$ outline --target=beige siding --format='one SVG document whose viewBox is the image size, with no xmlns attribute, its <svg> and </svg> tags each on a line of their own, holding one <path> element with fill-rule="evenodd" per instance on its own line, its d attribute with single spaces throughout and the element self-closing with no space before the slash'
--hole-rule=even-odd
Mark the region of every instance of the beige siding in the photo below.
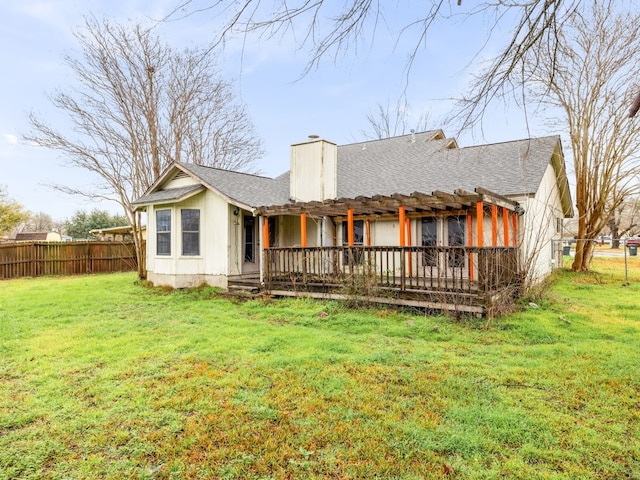
<svg viewBox="0 0 640 480">
<path fill-rule="evenodd" d="M 179 174 L 177 179 L 175 175 L 172 179 L 167 180 L 161 187 L 165 189 L 170 188 L 177 188 L 201 183 L 191 177 L 184 174 Z"/>
<path fill-rule="evenodd" d="M 530 266 L 530 279 L 535 282 L 551 272 L 561 259 L 558 253 L 561 249 L 561 232 L 557 231 L 557 220 L 564 217 L 560 196 L 553 167 L 549 165 L 546 170 L 538 190 L 534 198 L 524 199 L 519 200 L 525 210 L 525 214 L 521 219 L 520 241 L 522 246 L 522 257 L 525 264 Z"/>
<path fill-rule="evenodd" d="M 171 211 L 172 226 L 171 231 L 171 255 L 157 255 L 156 240 L 155 234 L 149 236 L 147 240 L 147 267 L 149 280 L 155 283 L 170 285 L 176 287 L 196 286 L 204 282 L 217 286 L 226 287 L 226 278 L 229 268 L 227 253 L 228 239 L 228 221 L 229 211 L 227 202 L 210 191 L 205 191 L 180 203 L 148 208 L 148 224 L 149 232 L 156 232 L 155 217 L 155 211 L 167 209 Z M 184 208 L 200 209 L 200 255 L 194 256 L 186 256 L 182 254 L 181 215 L 180 210 Z"/>
</svg>

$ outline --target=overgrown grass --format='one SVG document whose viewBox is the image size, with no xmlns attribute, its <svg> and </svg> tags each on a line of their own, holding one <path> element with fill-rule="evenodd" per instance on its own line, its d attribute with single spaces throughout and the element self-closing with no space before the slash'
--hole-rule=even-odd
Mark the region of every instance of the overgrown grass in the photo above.
<svg viewBox="0 0 640 480">
<path fill-rule="evenodd" d="M 479 320 L 455 321 L 446 318 L 375 309 L 349 310 L 338 304 L 303 300 L 232 302 L 208 288 L 170 292 L 139 286 L 129 274 L 0 281 L 0 479 L 178 478 L 402 478 L 489 479 L 493 478 L 598 479 L 640 478 L 640 300 L 637 260 L 628 286 L 624 281 L 621 259 L 595 259 L 594 268 L 603 273 L 578 275 L 560 271 L 549 298 L 508 317 L 487 323 Z"/>
</svg>

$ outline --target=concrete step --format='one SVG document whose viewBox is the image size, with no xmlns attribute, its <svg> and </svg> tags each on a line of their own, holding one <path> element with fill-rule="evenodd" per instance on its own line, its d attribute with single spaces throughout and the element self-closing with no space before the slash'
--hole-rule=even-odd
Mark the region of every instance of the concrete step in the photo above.
<svg viewBox="0 0 640 480">
<path fill-rule="evenodd" d="M 258 285 L 233 284 L 232 284 L 228 284 L 228 289 L 229 293 L 235 293 L 254 294 L 258 294 L 260 290 Z"/>
</svg>

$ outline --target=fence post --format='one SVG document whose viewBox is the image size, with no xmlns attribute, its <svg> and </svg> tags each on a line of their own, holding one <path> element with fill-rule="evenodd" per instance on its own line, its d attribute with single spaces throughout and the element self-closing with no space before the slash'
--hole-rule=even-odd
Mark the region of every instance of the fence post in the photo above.
<svg viewBox="0 0 640 480">
<path fill-rule="evenodd" d="M 37 275 L 37 267 L 36 269 L 37 261 L 37 254 L 36 245 L 34 242 L 31 246 L 30 252 L 31 262 L 31 269 L 30 267 L 32 277 L 36 277 Z"/>
</svg>

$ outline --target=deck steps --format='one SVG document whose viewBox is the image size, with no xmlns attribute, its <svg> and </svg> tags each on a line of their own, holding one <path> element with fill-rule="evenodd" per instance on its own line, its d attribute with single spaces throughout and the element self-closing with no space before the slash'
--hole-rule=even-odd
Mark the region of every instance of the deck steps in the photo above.
<svg viewBox="0 0 640 480">
<path fill-rule="evenodd" d="M 228 289 L 229 293 L 250 294 L 258 294 L 260 291 L 259 286 L 253 285 L 229 284 Z"/>
<path fill-rule="evenodd" d="M 249 276 L 241 276 L 229 277 L 227 290 L 229 294 L 239 296 L 254 296 L 259 294 L 261 289 L 260 286 L 260 280 L 258 275 L 253 275 Z"/>
</svg>

